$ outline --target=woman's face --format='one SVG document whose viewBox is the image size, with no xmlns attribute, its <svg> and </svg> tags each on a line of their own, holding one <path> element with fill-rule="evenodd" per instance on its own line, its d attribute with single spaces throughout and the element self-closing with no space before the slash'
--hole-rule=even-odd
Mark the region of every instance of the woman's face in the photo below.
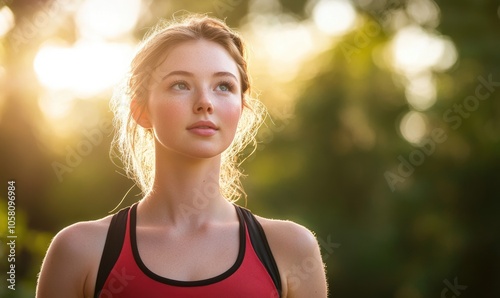
<svg viewBox="0 0 500 298">
<path fill-rule="evenodd" d="M 195 158 L 209 158 L 221 154 L 231 143 L 235 135 L 239 119 L 242 112 L 241 80 L 236 63 L 225 49 L 217 43 L 204 40 L 198 40 L 180 43 L 172 49 L 157 70 L 156 80 L 151 87 L 147 108 L 147 121 L 155 134 L 157 154 L 180 155 Z"/>
</svg>

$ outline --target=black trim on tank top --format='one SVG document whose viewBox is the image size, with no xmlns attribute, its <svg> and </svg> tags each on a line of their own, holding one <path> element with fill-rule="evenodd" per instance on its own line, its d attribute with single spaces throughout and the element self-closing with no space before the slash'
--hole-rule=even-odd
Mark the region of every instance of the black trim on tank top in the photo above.
<svg viewBox="0 0 500 298">
<path fill-rule="evenodd" d="M 278 292 L 280 298 L 282 294 L 282 287 L 280 275 L 277 265 L 269 245 L 264 231 L 261 225 L 255 217 L 250 210 L 242 207 L 238 207 L 242 212 L 246 222 L 252 246 L 258 257 L 266 269 L 273 281 L 275 286 Z"/>
<path fill-rule="evenodd" d="M 280 274 L 263 229 L 259 222 L 249 210 L 240 206 L 234 205 L 237 212 L 239 223 L 240 246 L 237 259 L 233 266 L 223 273 L 215 277 L 198 281 L 182 281 L 174 280 L 162 277 L 152 272 L 145 266 L 140 258 L 137 247 L 136 238 L 136 213 L 137 203 L 132 206 L 121 210 L 112 217 L 108 231 L 97 275 L 94 298 L 99 298 L 100 293 L 120 254 L 124 243 L 126 231 L 128 215 L 130 211 L 130 239 L 134 258 L 138 266 L 146 275 L 155 280 L 177 286 L 200 286 L 215 283 L 228 277 L 236 271 L 240 266 L 244 258 L 246 241 L 245 225 L 247 228 L 253 249 L 271 277 L 275 285 L 280 297 L 281 297 L 282 288 Z"/>
<path fill-rule="evenodd" d="M 94 293 L 94 298 L 98 298 L 103 287 L 117 260 L 121 252 L 125 236 L 128 213 L 130 206 L 119 211 L 112 218 L 108 230 L 102 255 L 99 266 Z"/>
<path fill-rule="evenodd" d="M 226 271 L 214 277 L 206 279 L 194 281 L 181 281 L 168 278 L 158 275 L 150 270 L 143 262 L 138 251 L 136 233 L 136 211 L 137 205 L 133 205 L 130 211 L 130 238 L 133 255 L 137 265 L 143 272 L 147 276 L 156 281 L 170 285 L 181 287 L 189 287 L 204 286 L 219 282 L 232 275 L 239 268 L 243 261 L 245 254 L 246 238 L 244 218 L 238 211 L 239 229 L 239 249 L 238 256 L 234 264 Z M 237 210 L 239 209 L 235 206 Z"/>
</svg>

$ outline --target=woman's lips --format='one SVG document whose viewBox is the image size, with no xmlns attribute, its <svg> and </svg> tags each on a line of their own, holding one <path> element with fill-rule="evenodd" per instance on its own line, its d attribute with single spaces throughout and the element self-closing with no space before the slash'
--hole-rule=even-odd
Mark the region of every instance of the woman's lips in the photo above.
<svg viewBox="0 0 500 298">
<path fill-rule="evenodd" d="M 215 134 L 217 132 L 218 128 L 213 122 L 207 121 L 199 121 L 188 127 L 187 129 L 191 132 L 197 135 L 204 136 L 211 136 Z"/>
</svg>

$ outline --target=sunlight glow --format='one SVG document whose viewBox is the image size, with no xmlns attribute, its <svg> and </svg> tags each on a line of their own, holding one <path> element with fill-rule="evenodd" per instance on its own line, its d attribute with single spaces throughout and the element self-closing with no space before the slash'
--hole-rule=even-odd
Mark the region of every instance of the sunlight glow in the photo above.
<svg viewBox="0 0 500 298">
<path fill-rule="evenodd" d="M 263 62 L 263 67 L 267 68 L 266 71 L 275 79 L 283 82 L 291 80 L 296 76 L 301 66 L 301 62 L 310 55 L 314 48 L 318 44 L 314 44 L 310 29 L 306 25 L 295 22 L 288 22 L 280 20 L 263 20 L 254 22 L 253 21 L 251 27 L 247 28 L 248 32 L 246 35 L 250 41 L 248 44 L 253 44 L 258 46 L 258 50 L 251 48 L 251 54 L 256 54 L 256 59 Z M 267 24 L 266 22 L 275 22 L 271 25 Z"/>
<path fill-rule="evenodd" d="M 385 53 L 389 59 L 389 64 L 393 67 L 395 72 L 401 75 L 405 91 L 407 101 L 415 110 L 424 111 L 432 107 L 435 103 L 437 99 L 436 83 L 433 78 L 433 72 L 444 72 L 453 66 L 456 62 L 458 58 L 458 54 L 454 44 L 448 37 L 436 35 L 430 32 L 424 30 L 418 26 L 410 26 L 402 29 L 396 34 Z"/>
<path fill-rule="evenodd" d="M 456 48 L 452 40 L 446 37 L 442 37 L 441 39 L 444 49 L 443 53 L 438 61 L 433 67 L 434 70 L 441 71 L 445 71 L 449 69 L 455 64 L 458 59 L 458 53 Z"/>
<path fill-rule="evenodd" d="M 428 109 L 433 106 L 437 99 L 436 84 L 433 77 L 431 72 L 424 72 L 414 77 L 410 78 L 406 86 L 405 92 L 408 103 L 415 109 L 420 111 L 424 111 Z"/>
<path fill-rule="evenodd" d="M 352 4 L 345 0 L 320 0 L 314 7 L 312 14 L 314 21 L 320 30 L 330 35 L 341 35 L 345 33 L 353 27 L 356 19 L 356 12 Z"/>
<path fill-rule="evenodd" d="M 128 44 L 99 43 L 79 42 L 72 47 L 64 47 L 60 45 L 52 44 L 47 44 L 42 46 L 36 56 L 34 62 L 34 66 L 35 72 L 41 84 L 51 90 L 60 90 L 70 91 L 75 95 L 81 97 L 90 97 L 98 94 L 117 84 L 123 77 L 126 72 L 128 64 L 133 53 L 133 46 Z"/>
<path fill-rule="evenodd" d="M 60 119 L 66 117 L 69 113 L 74 103 L 74 98 L 70 93 L 62 91 L 49 91 L 40 95 L 38 102 L 40 108 L 43 113 L 50 119 Z"/>
<path fill-rule="evenodd" d="M 431 34 L 416 26 L 411 26 L 402 29 L 397 33 L 392 42 L 391 49 L 393 57 L 393 64 L 397 71 L 404 73 L 416 73 L 424 71 L 440 65 L 443 59 L 448 60 L 445 66 L 450 67 L 456 62 L 456 56 L 446 57 L 452 52 L 451 48 L 454 48 L 453 44 L 445 38 Z M 442 66 L 440 70 L 444 70 Z"/>
<path fill-rule="evenodd" d="M 15 24 L 15 19 L 14 15 L 10 9 L 6 6 L 5 6 L 0 9 L 0 37 L 2 37 L 3 36 L 13 28 Z"/>
<path fill-rule="evenodd" d="M 141 0 L 129 0 L 125 1 L 117 0 L 87 0 L 82 3 L 76 15 L 76 22 L 80 32 L 83 37 L 90 38 L 94 37 L 115 38 L 128 33 L 134 28 L 138 20 L 141 9 Z"/>
<path fill-rule="evenodd" d="M 423 139 L 427 134 L 428 130 L 427 119 L 425 115 L 419 112 L 409 111 L 402 119 L 400 125 L 400 130 L 403 137 L 409 142 L 413 144 L 418 145 Z"/>
<path fill-rule="evenodd" d="M 430 27 L 435 28 L 439 25 L 440 19 L 440 10 L 438 5 L 432 0 L 409 0 L 406 5 L 406 10 L 409 16 L 419 24 Z"/>
</svg>

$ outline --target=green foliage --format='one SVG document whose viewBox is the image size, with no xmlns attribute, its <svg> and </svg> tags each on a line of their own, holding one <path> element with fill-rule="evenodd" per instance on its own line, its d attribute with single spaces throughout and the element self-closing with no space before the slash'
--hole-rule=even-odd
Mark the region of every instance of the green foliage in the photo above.
<svg viewBox="0 0 500 298">
<path fill-rule="evenodd" d="M 244 181 L 248 195 L 248 206 L 259 215 L 293 220 L 308 227 L 316 233 L 327 266 L 329 283 L 334 297 L 438 297 L 456 277 L 459 284 L 467 286 L 463 297 L 498 297 L 500 290 L 496 284 L 500 277 L 500 223 L 498 219 L 500 184 L 500 55 L 499 7 L 496 1 L 448 1 L 437 1 L 440 12 L 440 25 L 433 30 L 451 38 L 460 56 L 456 65 L 445 73 L 435 73 L 438 97 L 435 105 L 423 112 L 429 120 L 429 130 L 441 129 L 446 140 L 436 144 L 407 177 L 401 176 L 401 159 L 408 161 L 418 148 L 405 141 L 398 129 L 402 116 L 410 110 L 400 78 L 391 68 L 376 59 L 393 36 L 395 31 L 379 18 L 407 5 L 406 1 L 355 1 L 371 5 L 358 7 L 362 20 L 380 24 L 380 32 L 371 35 L 363 47 L 356 41 L 367 28 L 360 27 L 332 43 L 331 47 L 304 64 L 302 74 L 289 86 L 300 90 L 293 102 L 294 117 L 284 119 L 274 113 L 274 123 L 267 123 L 266 141 L 259 145 L 255 154 L 243 165 L 249 178 Z M 95 128 L 99 121 L 110 120 L 106 94 L 94 101 L 80 101 L 71 112 L 76 127 L 70 136 L 54 136 L 39 110 L 37 100 L 39 89 L 31 67 L 36 49 L 44 40 L 43 34 L 14 51 L 4 42 L 0 48 L 1 68 L 9 78 L 0 94 L 0 142 L 1 182 L 16 179 L 19 187 L 18 196 L 19 267 L 18 286 L 14 296 L 1 283 L 0 296 L 4 297 L 32 297 L 41 261 L 52 236 L 62 228 L 76 221 L 103 217 L 116 206 L 132 185 L 109 159 L 110 134 L 105 135 L 79 163 L 59 177 L 53 167 L 54 162 L 67 164 L 68 148 L 77 148 L 87 137 L 83 130 Z M 178 11 L 205 12 L 226 19 L 231 26 L 239 26 L 246 22 L 250 1 L 221 0 L 217 1 L 152 1 L 147 8 L 152 17 L 137 25 L 136 37 L 141 37 L 149 23 Z M 488 99 L 478 101 L 477 108 L 463 116 L 454 112 L 455 121 L 447 121 L 446 113 L 475 93 L 481 79 L 493 81 Z M 306 1 L 280 1 L 284 11 L 307 20 Z M 17 19 L 30 18 L 34 8 L 26 1 L 11 5 Z M 75 39 L 74 27 L 71 23 L 54 34 L 67 40 Z M 128 205 L 137 199 L 138 189 L 132 189 L 122 205 Z M 402 178 L 391 188 L 386 175 L 388 171 Z M 0 209 L 0 222 L 6 222 L 6 208 Z M 93 123 L 83 112 L 92 109 Z M 7 228 L 2 224 L 0 230 L 3 242 Z M 6 261 L 3 253 L 0 265 L 5 269 Z M 5 206 L 6 199 L 2 193 L 0 205 Z"/>
</svg>

